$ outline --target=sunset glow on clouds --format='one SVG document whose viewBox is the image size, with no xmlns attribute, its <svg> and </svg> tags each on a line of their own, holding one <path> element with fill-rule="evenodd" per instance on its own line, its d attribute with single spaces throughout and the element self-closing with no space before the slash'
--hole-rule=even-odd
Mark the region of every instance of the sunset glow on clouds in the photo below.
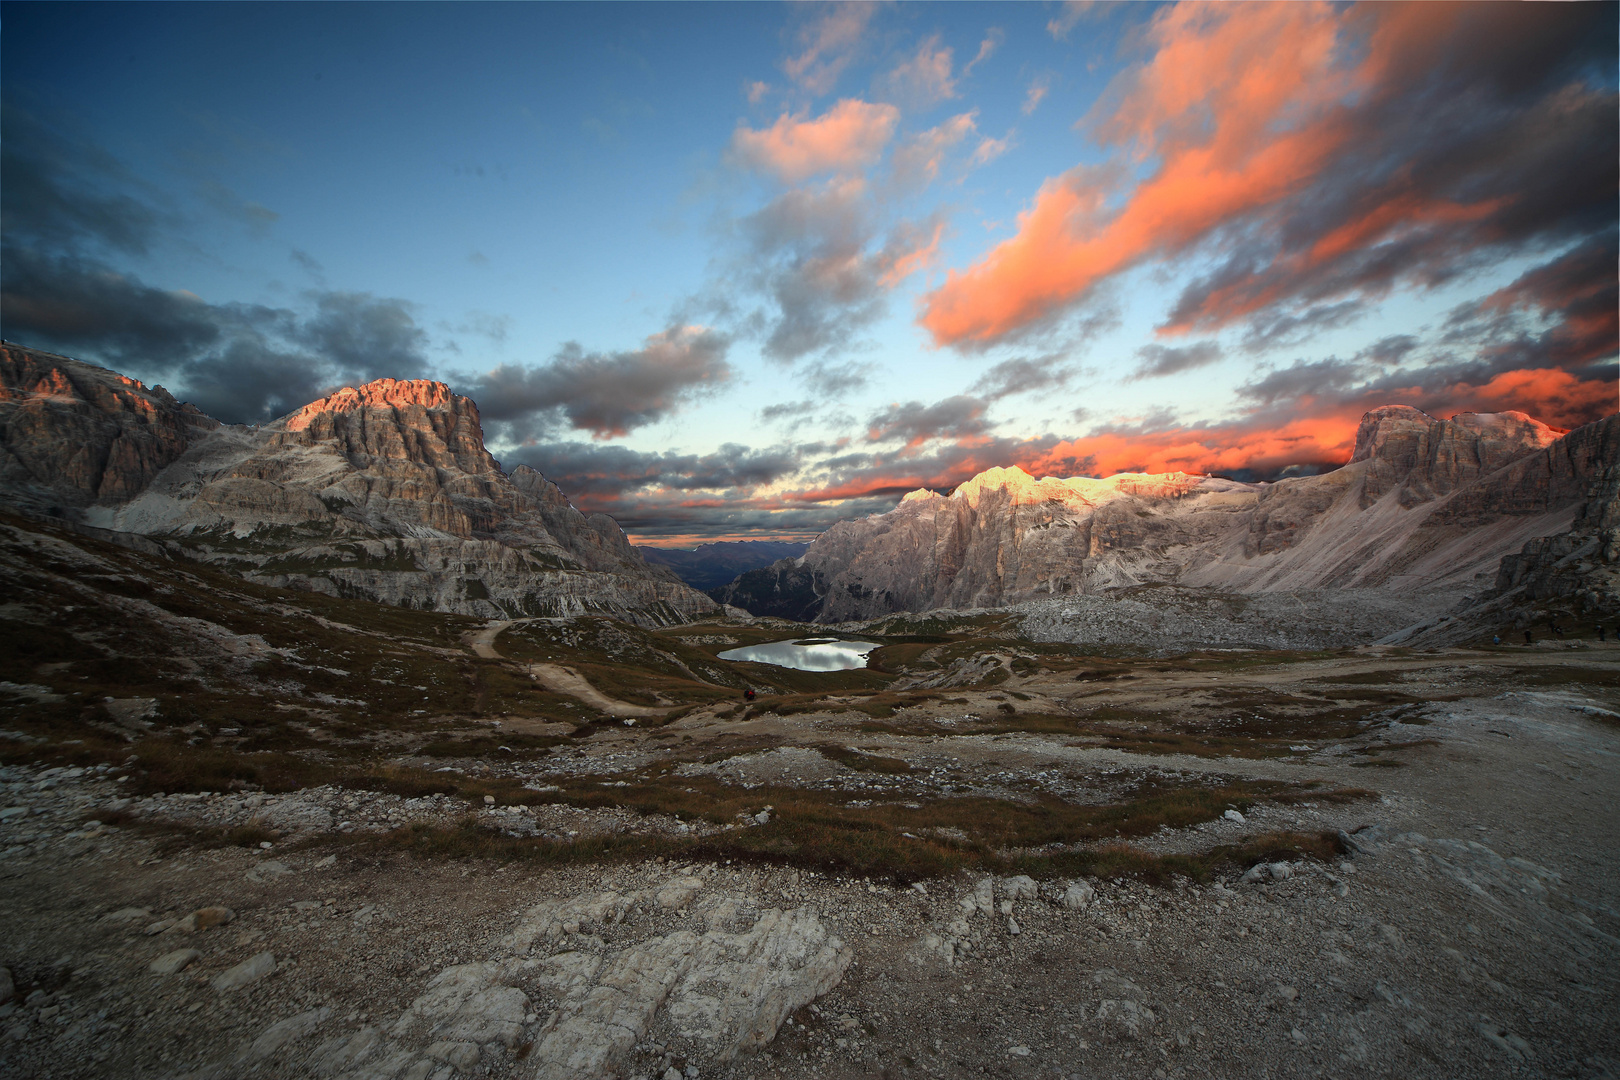
<svg viewBox="0 0 1620 1080">
<path fill-rule="evenodd" d="M 1389 403 L 1441 414 L 1516 409 L 1564 429 L 1617 409 L 1617 31 L 1614 5 L 1299 4 L 646 8 L 214 8 L 6 9 L 3 314 L 7 338 L 75 354 L 163 384 L 229 421 L 268 420 L 336 386 L 383 376 L 442 378 L 477 400 L 496 456 L 542 469 L 583 509 L 611 512 L 643 541 L 812 535 L 837 518 L 883 510 L 916 486 L 946 490 L 986 467 L 1017 464 L 1036 476 L 1179 470 L 1262 479 L 1346 462 L 1363 413 Z M 426 56 L 466 76 L 426 88 L 413 73 Z M 375 39 L 361 64 L 324 41 Z"/>
</svg>

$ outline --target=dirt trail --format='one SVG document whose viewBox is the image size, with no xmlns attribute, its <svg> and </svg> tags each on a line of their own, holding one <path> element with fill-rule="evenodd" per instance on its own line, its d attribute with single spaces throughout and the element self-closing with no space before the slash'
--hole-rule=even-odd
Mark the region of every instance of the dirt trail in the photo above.
<svg viewBox="0 0 1620 1080">
<path fill-rule="evenodd" d="M 526 666 L 531 675 L 550 691 L 571 696 L 608 715 L 621 718 L 663 717 L 671 709 L 635 705 L 612 698 L 602 693 L 571 668 L 560 665 L 544 663 L 533 663 Z"/>
<path fill-rule="evenodd" d="M 531 663 L 524 666 L 533 678 L 548 690 L 569 696 L 610 716 L 627 719 L 661 717 L 668 713 L 670 709 L 636 705 L 607 696 L 590 684 L 588 680 L 569 667 L 547 663 Z M 499 634 L 512 626 L 533 621 L 529 619 L 497 621 L 476 632 L 466 635 L 466 642 L 478 657 L 488 659 L 506 659 L 493 644 Z"/>
</svg>

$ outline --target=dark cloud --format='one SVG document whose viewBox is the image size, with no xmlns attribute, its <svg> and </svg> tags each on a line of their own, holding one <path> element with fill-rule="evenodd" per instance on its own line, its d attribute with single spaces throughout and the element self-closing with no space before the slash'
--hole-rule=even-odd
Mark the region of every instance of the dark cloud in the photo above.
<svg viewBox="0 0 1620 1080">
<path fill-rule="evenodd" d="M 62 122 L 53 124 L 9 101 L 0 104 L 0 122 L 5 134 L 0 146 L 0 185 L 5 195 L 0 207 L 0 231 L 10 243 L 41 247 L 47 250 L 90 247 L 144 254 L 158 226 L 171 218 L 153 207 L 151 194 L 116 159 Z"/>
<path fill-rule="evenodd" d="M 427 335 L 413 320 L 414 305 L 402 300 L 376 298 L 369 294 L 350 292 L 321 292 L 309 294 L 315 303 L 315 314 L 298 325 L 295 338 L 350 377 L 367 381 L 383 377 L 407 379 L 420 377 L 428 368 L 425 354 Z"/>
<path fill-rule="evenodd" d="M 1275 370 L 1238 388 L 1239 396 L 1268 405 L 1302 398 L 1336 394 L 1354 385 L 1371 370 L 1367 364 L 1357 360 L 1346 361 L 1331 357 L 1320 361 L 1298 361 L 1289 367 Z"/>
<path fill-rule="evenodd" d="M 174 224 L 173 216 L 155 208 L 155 196 L 106 153 L 62 124 L 48 125 L 30 113 L 6 103 L 0 179 L 5 191 L 0 247 L 0 318 L 9 337 L 54 349 L 146 377 L 162 378 L 181 396 L 226 422 L 262 422 L 283 414 L 342 386 L 385 376 L 410 379 L 426 371 L 426 339 L 406 301 L 321 289 L 304 294 L 307 310 L 244 304 L 212 304 L 188 291 L 162 289 L 111 266 L 109 257 L 143 253 L 160 227 Z M 204 200 L 257 228 L 273 221 L 274 213 L 241 200 L 223 186 L 203 184 Z M 295 250 L 290 256 L 320 281 L 321 266 L 305 253 Z"/>
<path fill-rule="evenodd" d="M 1361 350 L 1356 355 L 1357 360 L 1382 365 L 1394 365 L 1403 362 L 1407 356 L 1419 347 L 1419 341 L 1415 336 L 1408 334 L 1388 335 Z"/>
<path fill-rule="evenodd" d="M 816 405 L 813 401 L 803 400 L 799 401 L 774 404 L 761 409 L 759 415 L 762 420 L 769 422 L 787 419 L 797 419 L 806 417 L 815 411 Z"/>
<path fill-rule="evenodd" d="M 568 342 L 549 362 L 536 366 L 503 365 L 463 384 L 461 391 L 477 400 L 483 419 L 500 424 L 499 438 L 513 442 L 531 442 L 562 424 L 591 432 L 598 439 L 615 437 L 664 418 L 687 401 L 719 387 L 733 376 L 725 357 L 730 343 L 727 336 L 702 328 L 674 327 L 649 337 L 643 349 L 608 353 L 586 352 L 578 343 Z"/>
<path fill-rule="evenodd" d="M 1431 32 L 1394 32 L 1384 36 L 1385 64 L 1379 84 L 1334 120 L 1347 126 L 1346 153 L 1296 196 L 1262 209 L 1265 229 L 1252 228 L 1257 218 L 1227 223 L 1224 262 L 1181 295 L 1168 321 L 1179 328 L 1216 328 L 1236 318 L 1253 319 L 1250 348 L 1298 341 L 1352 313 L 1344 305 L 1382 296 L 1400 284 L 1429 288 L 1453 281 L 1514 253 L 1615 234 L 1619 150 L 1614 82 L 1616 5 L 1535 6 L 1461 5 L 1447 10 Z M 1417 18 L 1415 13 L 1373 4 L 1350 16 L 1367 33 Z M 1304 316 L 1278 314 L 1303 305 Z"/>
<path fill-rule="evenodd" d="M 0 316 L 10 337 L 167 382 L 176 393 L 221 420 L 238 423 L 268 421 L 340 387 L 383 377 L 413 378 L 425 372 L 425 335 L 414 325 L 406 302 L 353 293 L 309 293 L 313 314 L 305 318 L 291 309 L 239 304 L 212 305 L 189 293 L 159 289 L 83 255 L 48 256 L 7 243 L 0 251 L 4 287 L 0 287 Z"/>
<path fill-rule="evenodd" d="M 234 313 L 221 310 L 188 293 L 153 288 L 94 259 L 73 255 L 49 256 L 7 242 L 0 254 L 4 275 L 0 285 L 0 317 L 11 339 L 44 344 L 69 352 L 90 352 L 113 364 L 129 366 L 156 358 L 171 365 L 214 345 L 228 332 L 223 324 L 238 321 Z"/>
<path fill-rule="evenodd" d="M 245 226 L 249 232 L 260 238 L 267 237 L 271 227 L 281 218 L 277 212 L 259 203 L 241 198 L 234 190 L 214 179 L 204 178 L 197 183 L 197 192 L 202 200 L 223 216 Z"/>
<path fill-rule="evenodd" d="M 326 283 L 324 272 L 324 266 L 310 254 L 299 249 L 292 249 L 289 254 L 290 260 L 302 268 L 320 287 L 325 287 Z"/>
<path fill-rule="evenodd" d="M 799 374 L 810 391 L 824 400 L 836 399 L 866 386 L 869 381 L 870 365 L 852 361 L 837 363 L 824 360 L 819 360 L 806 365 Z"/>
<path fill-rule="evenodd" d="M 781 192 L 760 209 L 730 224 L 734 250 L 720 263 L 715 278 L 690 305 L 741 335 L 759 338 L 766 357 L 786 363 L 817 357 L 824 359 L 858 344 L 862 333 L 887 311 L 887 294 L 906 277 L 931 262 L 944 228 L 944 219 L 935 215 L 920 221 L 885 222 L 886 209 L 862 179 L 845 177 Z"/>
<path fill-rule="evenodd" d="M 1349 325 L 1366 312 L 1367 304 L 1358 298 L 1316 305 L 1297 312 L 1270 311 L 1259 314 L 1251 321 L 1242 339 L 1242 347 L 1251 354 L 1299 346 L 1324 331 Z"/>
<path fill-rule="evenodd" d="M 1186 427 L 1177 420 L 1176 410 L 1170 407 L 1156 407 L 1140 417 L 1121 418 L 1093 427 L 1090 436 L 1109 435 L 1132 437 L 1157 434 L 1166 431 Z"/>
<path fill-rule="evenodd" d="M 1223 354 L 1218 344 L 1212 340 L 1176 347 L 1153 344 L 1146 345 L 1138 350 L 1138 367 L 1130 378 L 1136 380 L 1165 376 L 1210 365 L 1222 359 Z"/>
<path fill-rule="evenodd" d="M 182 363 L 173 371 L 186 399 L 209 415 L 232 422 L 257 422 L 282 416 L 328 394 L 344 382 L 364 381 L 335 379 L 333 370 L 314 355 L 281 349 L 263 335 L 244 333 L 231 337 L 223 346 Z"/>
<path fill-rule="evenodd" d="M 1597 377 L 1598 369 L 1612 367 L 1620 340 L 1620 242 L 1614 232 L 1585 240 L 1476 303 L 1462 306 L 1450 313 L 1443 342 L 1476 352 L 1478 362 L 1494 371 L 1528 367 L 1556 367 L 1582 372 L 1585 377 Z"/>
<path fill-rule="evenodd" d="M 740 489 L 769 484 L 799 469 L 799 454 L 793 447 L 781 446 L 757 450 L 729 442 L 710 454 L 697 455 L 668 452 L 640 452 L 624 446 L 570 441 L 525 446 L 503 456 L 505 465 L 527 464 L 543 473 L 570 494 L 618 497 L 627 493 L 661 488 L 679 491 Z"/>
<path fill-rule="evenodd" d="M 877 276 L 864 253 L 873 231 L 866 217 L 864 186 L 851 180 L 820 190 L 795 189 L 784 193 L 741 222 L 750 250 L 744 275 L 754 292 L 765 296 L 773 310 L 759 312 L 766 329 L 763 351 L 772 359 L 788 361 L 846 346 L 858 332 L 882 315 L 883 307 Z"/>
<path fill-rule="evenodd" d="M 916 446 L 933 439 L 962 439 L 982 435 L 990 426 L 985 417 L 987 404 L 983 399 L 961 395 L 957 395 L 926 406 L 920 402 L 897 403 L 871 416 L 867 422 L 867 442 L 902 440 L 909 446 Z"/>
<path fill-rule="evenodd" d="M 1017 394 L 1056 390 L 1064 387 L 1075 374 L 1074 370 L 1062 364 L 1062 353 L 1035 358 L 1017 358 L 1000 362 L 988 370 L 969 388 L 969 392 L 991 402 Z"/>
</svg>

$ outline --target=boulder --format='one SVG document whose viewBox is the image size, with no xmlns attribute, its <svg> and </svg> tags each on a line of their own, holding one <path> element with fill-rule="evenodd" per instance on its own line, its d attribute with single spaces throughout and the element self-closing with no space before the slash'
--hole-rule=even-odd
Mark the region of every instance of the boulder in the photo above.
<svg viewBox="0 0 1620 1080">
<path fill-rule="evenodd" d="M 1062 895 L 1060 903 L 1067 910 L 1085 910 L 1091 904 L 1095 897 L 1095 893 L 1090 885 L 1082 881 L 1074 881 L 1067 888 Z"/>
<path fill-rule="evenodd" d="M 261 952 L 221 973 L 213 979 L 211 984 L 216 991 L 223 992 L 233 991 L 252 984 L 275 971 L 276 965 L 273 954 L 269 952 Z"/>
<path fill-rule="evenodd" d="M 202 956 L 201 952 L 193 948 L 185 948 L 176 950 L 166 953 L 152 961 L 149 965 L 149 970 L 154 973 L 162 975 L 174 974 L 184 969 Z"/>
</svg>

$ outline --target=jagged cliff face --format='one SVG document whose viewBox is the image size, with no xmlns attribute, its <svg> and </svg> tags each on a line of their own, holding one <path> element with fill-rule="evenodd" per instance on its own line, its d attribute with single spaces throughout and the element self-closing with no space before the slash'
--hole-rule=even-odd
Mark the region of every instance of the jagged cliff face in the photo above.
<svg viewBox="0 0 1620 1080">
<path fill-rule="evenodd" d="M 579 514 L 555 485 L 525 466 L 506 476 L 485 448 L 476 405 L 439 382 L 383 380 L 338 392 L 263 427 L 224 426 L 156 389 L 73 360 L 7 346 L 0 403 L 0 484 L 21 508 L 66 516 L 98 528 L 159 538 L 173 550 L 273 583 L 429 609 L 488 616 L 602 613 L 658 624 L 685 621 L 716 606 L 663 568 L 646 565 L 610 517 Z"/>
<path fill-rule="evenodd" d="M 193 443 L 220 427 L 218 422 L 177 401 L 161 387 L 148 388 L 136 381 L 112 372 L 7 344 L 0 347 L 0 485 L 19 508 L 85 507 L 95 502 L 126 499 L 137 493 Z"/>
<path fill-rule="evenodd" d="M 1399 405 L 1376 410 L 1363 420 L 1352 462 L 1328 474 L 1260 485 L 1178 474 L 1035 480 L 1018 469 L 989 469 L 948 496 L 915 491 L 890 513 L 838 524 L 815 542 L 802 558 L 750 573 L 711 595 L 758 613 L 836 621 L 876 617 L 893 611 L 996 606 L 1143 584 L 1164 583 L 1246 593 L 1344 588 L 1485 591 L 1494 583 L 1500 562 L 1533 538 L 1565 532 L 1586 501 L 1592 480 L 1615 461 L 1615 419 L 1562 435 L 1522 414 L 1462 415 L 1445 421 Z"/>
</svg>

